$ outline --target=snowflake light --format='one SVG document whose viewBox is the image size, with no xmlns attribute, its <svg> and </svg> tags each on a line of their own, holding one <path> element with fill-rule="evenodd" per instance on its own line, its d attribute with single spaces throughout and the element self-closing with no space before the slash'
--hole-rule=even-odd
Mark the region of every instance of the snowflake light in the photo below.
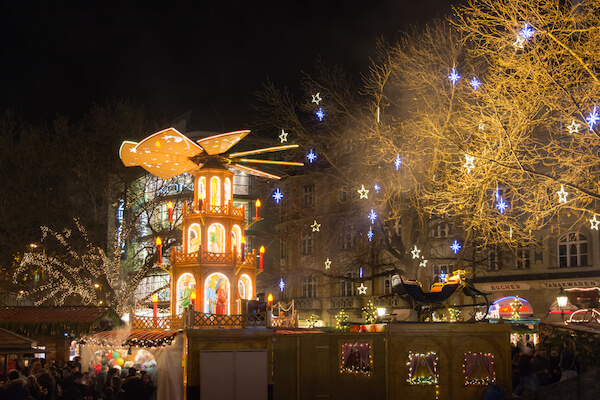
<svg viewBox="0 0 600 400">
<path fill-rule="evenodd" d="M 411 252 L 413 260 L 414 259 L 419 258 L 419 255 L 421 250 L 418 249 L 416 245 L 415 245 L 413 250 Z"/>
<path fill-rule="evenodd" d="M 398 154 L 394 162 L 394 164 L 396 168 L 396 170 L 399 170 L 400 166 L 401 166 L 402 160 L 399 154 Z"/>
<path fill-rule="evenodd" d="M 278 204 L 282 199 L 284 196 L 282 192 L 281 192 L 279 188 L 277 188 L 273 194 L 272 196 Z"/>
<path fill-rule="evenodd" d="M 579 131 L 580 124 L 578 123 L 574 120 L 572 120 L 571 124 L 567 126 L 568 129 L 570 134 L 576 133 L 580 132 Z"/>
<path fill-rule="evenodd" d="M 451 73 L 448 77 L 453 84 L 453 85 L 457 85 L 456 84 L 461 77 L 460 76 L 457 72 L 455 68 L 452 68 L 452 72 Z"/>
<path fill-rule="evenodd" d="M 464 165 L 465 168 L 467 168 L 467 172 L 470 173 L 471 169 L 473 169 L 475 168 L 474 163 L 475 157 L 473 156 L 465 155 L 466 161 L 466 162 Z"/>
<path fill-rule="evenodd" d="M 361 282 L 361 284 L 357 289 L 358 293 L 361 294 L 365 295 L 366 294 L 367 286 L 363 285 L 365 284 Z"/>
<path fill-rule="evenodd" d="M 561 190 L 556 192 L 559 196 L 559 203 L 567 203 L 567 200 L 568 192 L 565 191 L 563 185 L 561 185 Z"/>
<path fill-rule="evenodd" d="M 323 107 L 319 107 L 318 111 L 315 113 L 320 122 L 321 121 L 324 119 L 325 114 L 322 108 Z"/>
<path fill-rule="evenodd" d="M 287 142 L 287 138 L 288 134 L 283 128 L 279 137 L 281 143 Z"/>
<path fill-rule="evenodd" d="M 283 292 L 285 287 L 285 283 L 283 279 L 281 277 L 279 284 L 280 291 Z"/>
<path fill-rule="evenodd" d="M 312 103 L 319 105 L 322 100 L 321 95 L 320 97 L 320 92 L 319 92 L 314 95 L 312 95 Z"/>
<path fill-rule="evenodd" d="M 320 226 L 322 225 L 316 222 L 318 221 L 314 220 L 313 224 L 311 226 L 313 232 L 319 232 L 320 230 Z"/>
<path fill-rule="evenodd" d="M 364 185 L 361 185 L 361 189 L 357 190 L 360 196 L 359 199 L 368 199 L 368 195 L 369 191 L 368 189 L 365 189 Z"/>
<path fill-rule="evenodd" d="M 481 84 L 481 83 L 474 75 L 469 83 L 473 88 L 476 91 Z"/>
<path fill-rule="evenodd" d="M 372 227 L 370 227 L 368 232 L 367 235 L 369 241 L 372 241 L 374 234 L 372 230 Z"/>
<path fill-rule="evenodd" d="M 597 106 L 594 106 L 593 110 L 590 114 L 586 119 L 586 120 L 588 123 L 590 132 L 593 131 L 594 125 L 600 120 L 600 116 L 598 114 L 597 110 Z"/>
<path fill-rule="evenodd" d="M 310 163 L 312 163 L 316 160 L 317 156 L 313 151 L 313 149 L 311 149 L 307 155 L 308 156 L 306 156 Z"/>
<path fill-rule="evenodd" d="M 589 221 L 591 225 L 591 229 L 596 230 L 600 229 L 598 227 L 600 223 L 600 220 L 597 219 L 597 215 L 595 213 L 592 220 L 591 218 Z"/>
<path fill-rule="evenodd" d="M 502 214 L 509 208 L 508 202 L 507 204 L 501 196 L 498 201 L 495 206 Z"/>
<path fill-rule="evenodd" d="M 526 40 L 530 39 L 535 33 L 535 30 L 532 28 L 526 23 L 523 28 L 520 32 L 520 37 L 524 38 Z"/>
<path fill-rule="evenodd" d="M 325 262 L 325 270 L 330 269 L 332 262 L 328 257 Z"/>
<path fill-rule="evenodd" d="M 460 250 L 462 247 L 458 241 L 456 239 L 453 244 L 452 243 L 451 248 L 456 255 Z"/>
<path fill-rule="evenodd" d="M 380 193 L 379 192 L 381 188 L 378 184 L 375 184 L 374 187 L 373 187 L 376 192 L 376 193 Z"/>
<path fill-rule="evenodd" d="M 368 219 L 370 219 L 373 225 L 377 217 L 377 215 L 374 210 L 375 209 L 371 209 L 370 213 L 368 215 Z"/>
</svg>

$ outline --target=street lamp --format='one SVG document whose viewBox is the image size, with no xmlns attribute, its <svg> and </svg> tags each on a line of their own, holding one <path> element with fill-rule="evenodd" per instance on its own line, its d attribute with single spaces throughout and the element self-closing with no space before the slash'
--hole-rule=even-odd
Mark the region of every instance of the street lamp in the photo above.
<svg viewBox="0 0 600 400">
<path fill-rule="evenodd" d="M 561 314 L 561 318 L 564 323 L 564 307 L 565 309 L 568 303 L 568 298 L 562 287 L 561 286 L 559 294 L 556 299 L 558 307 Z"/>
</svg>

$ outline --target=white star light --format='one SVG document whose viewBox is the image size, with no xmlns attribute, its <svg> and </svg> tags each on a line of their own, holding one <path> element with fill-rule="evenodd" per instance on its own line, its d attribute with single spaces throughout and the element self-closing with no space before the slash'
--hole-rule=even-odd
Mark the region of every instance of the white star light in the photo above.
<svg viewBox="0 0 600 400">
<path fill-rule="evenodd" d="M 590 114 L 586 119 L 586 120 L 588 123 L 590 132 L 593 131 L 594 125 L 600 120 L 600 116 L 598 115 L 597 108 L 598 107 L 594 106 L 593 110 Z"/>
<path fill-rule="evenodd" d="M 563 185 L 561 185 L 561 190 L 556 192 L 559 196 L 559 203 L 567 203 L 567 198 L 568 192 L 565 191 Z"/>
<path fill-rule="evenodd" d="M 368 189 L 365 189 L 364 185 L 361 185 L 361 189 L 359 190 L 357 190 L 360 195 L 360 198 L 358 199 L 368 199 L 368 195 L 369 191 Z"/>
<path fill-rule="evenodd" d="M 322 121 L 324 118 L 325 114 L 321 106 L 318 111 L 315 113 L 319 120 L 320 121 Z"/>
<path fill-rule="evenodd" d="M 419 258 L 420 251 L 417 247 L 416 244 L 411 252 L 413 260 Z"/>
<path fill-rule="evenodd" d="M 373 230 L 372 232 L 372 227 L 370 227 L 368 232 L 367 235 L 369 241 L 372 241 L 372 239 L 374 235 Z"/>
<path fill-rule="evenodd" d="M 525 39 L 521 38 L 523 37 L 518 36 L 516 40 L 513 44 L 513 46 L 517 49 L 523 49 L 524 47 Z"/>
<path fill-rule="evenodd" d="M 332 262 L 328 257 L 327 260 L 325 262 L 325 267 L 326 271 L 328 269 L 330 269 Z"/>
<path fill-rule="evenodd" d="M 368 219 L 370 219 L 373 225 L 377 217 L 377 215 L 374 210 L 375 209 L 371 209 L 371 210 L 368 216 Z"/>
<path fill-rule="evenodd" d="M 471 169 L 473 169 L 475 168 L 474 163 L 475 157 L 473 156 L 465 155 L 466 161 L 466 162 L 464 165 L 465 168 L 467 168 L 467 172 L 470 173 Z"/>
<path fill-rule="evenodd" d="M 567 126 L 569 133 L 578 133 L 579 131 L 580 124 L 576 123 L 576 121 L 574 120 L 572 120 L 571 124 Z"/>
<path fill-rule="evenodd" d="M 318 224 L 316 220 L 314 220 L 314 222 L 311 226 L 313 232 L 317 232 L 321 230 L 320 229 L 321 224 Z"/>
<path fill-rule="evenodd" d="M 448 77 L 455 86 L 457 82 L 461 77 L 460 76 L 457 72 L 455 68 L 452 68 L 452 72 Z"/>
<path fill-rule="evenodd" d="M 283 128 L 279 137 L 281 143 L 287 142 L 287 138 L 288 134 Z"/>
<path fill-rule="evenodd" d="M 480 130 L 484 130 L 485 126 L 485 125 L 481 120 L 478 125 L 478 129 Z"/>
<path fill-rule="evenodd" d="M 473 77 L 469 83 L 473 88 L 476 91 L 481 84 L 481 83 L 474 75 Z"/>
<path fill-rule="evenodd" d="M 361 294 L 365 295 L 366 293 L 367 288 L 364 284 L 364 283 L 361 282 L 361 284 L 357 289 L 359 294 Z"/>
<path fill-rule="evenodd" d="M 452 243 L 451 248 L 456 255 L 460 250 L 462 247 L 458 241 L 456 239 L 453 244 Z"/>
<path fill-rule="evenodd" d="M 279 284 L 280 291 L 283 292 L 285 287 L 285 283 L 281 277 Z"/>
<path fill-rule="evenodd" d="M 272 196 L 278 204 L 282 199 L 284 196 L 282 192 L 281 192 L 279 188 L 278 187 Z"/>
<path fill-rule="evenodd" d="M 508 202 L 507 204 L 501 196 L 496 204 L 496 208 L 503 214 L 509 207 Z"/>
<path fill-rule="evenodd" d="M 313 151 L 313 149 L 311 149 L 307 156 L 306 156 L 310 163 L 313 163 L 317 156 Z"/>
<path fill-rule="evenodd" d="M 320 92 L 316 93 L 318 94 L 312 95 L 312 103 L 319 105 L 322 100 L 322 98 L 320 96 Z"/>
<path fill-rule="evenodd" d="M 597 219 L 597 215 L 595 213 L 592 220 L 591 218 L 589 221 L 591 225 L 591 229 L 596 230 L 600 229 L 598 227 L 600 223 L 600 220 Z"/>
<path fill-rule="evenodd" d="M 423 259 L 422 260 L 419 265 L 419 267 L 426 267 L 426 265 L 428 261 L 429 260 Z"/>
<path fill-rule="evenodd" d="M 397 170 L 399 170 L 400 165 L 401 167 L 402 160 L 399 154 L 398 154 L 394 162 L 396 169 Z"/>
</svg>

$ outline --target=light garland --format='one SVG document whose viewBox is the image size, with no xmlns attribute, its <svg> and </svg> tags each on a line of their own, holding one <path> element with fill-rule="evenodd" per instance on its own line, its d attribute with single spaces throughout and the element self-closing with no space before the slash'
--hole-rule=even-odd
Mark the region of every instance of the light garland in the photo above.
<svg viewBox="0 0 600 400">
<path fill-rule="evenodd" d="M 376 320 L 378 315 L 377 312 L 377 308 L 372 301 L 373 300 L 369 300 L 366 306 L 362 308 L 362 312 L 365 313 L 365 320 L 367 324 L 371 324 L 375 323 Z"/>
<path fill-rule="evenodd" d="M 412 385 L 430 385 L 437 384 L 439 376 L 437 370 L 438 358 L 436 352 L 429 352 L 425 354 L 421 353 L 417 353 L 409 352 L 407 364 L 408 370 L 408 377 L 407 382 Z M 412 365 L 411 367 L 413 356 L 419 355 L 420 359 L 419 365 L 416 366 L 417 370 L 421 364 L 425 362 L 424 358 L 431 355 L 435 356 L 434 367 L 434 375 L 431 374 L 427 376 L 416 376 L 413 378 L 410 377 L 413 375 Z"/>
<path fill-rule="evenodd" d="M 370 377 L 372 370 L 372 364 L 373 362 L 372 357 L 371 344 L 364 342 L 346 342 L 342 344 L 342 347 L 340 365 L 340 373 L 344 373 L 365 374 Z M 358 350 L 359 348 L 363 349 L 368 346 L 368 352 L 369 356 L 368 365 L 365 367 L 360 359 L 359 365 L 353 364 L 348 365 L 347 361 L 349 360 L 344 360 L 344 356 L 345 350 L 350 347 L 354 350 L 360 354 Z"/>
<path fill-rule="evenodd" d="M 510 303 L 511 310 L 511 319 L 519 319 L 520 317 L 520 309 L 523 305 L 524 304 L 520 301 L 518 296 L 516 296 L 514 300 Z"/>
<path fill-rule="evenodd" d="M 346 328 L 347 327 L 341 325 L 346 322 L 349 317 L 348 316 L 345 312 L 343 308 L 335 317 L 336 321 L 336 324 L 335 329 L 338 330 L 345 330 Z"/>
<path fill-rule="evenodd" d="M 496 374 L 494 366 L 494 355 L 491 353 L 465 353 L 463 365 L 464 386 L 486 386 L 496 382 Z M 466 372 L 467 354 L 476 354 L 477 357 L 484 356 L 491 357 L 491 364 L 493 373 L 492 377 L 488 376 L 484 378 L 476 377 L 471 379 L 467 379 Z"/>
<path fill-rule="evenodd" d="M 312 315 L 308 318 L 306 320 L 307 323 L 309 328 L 314 328 L 316 327 L 318 322 L 318 317 L 314 314 L 310 314 Z"/>
<path fill-rule="evenodd" d="M 456 322 L 459 320 L 460 316 L 461 313 L 459 309 L 455 308 L 448 308 L 449 316 L 449 321 L 452 322 Z"/>
</svg>

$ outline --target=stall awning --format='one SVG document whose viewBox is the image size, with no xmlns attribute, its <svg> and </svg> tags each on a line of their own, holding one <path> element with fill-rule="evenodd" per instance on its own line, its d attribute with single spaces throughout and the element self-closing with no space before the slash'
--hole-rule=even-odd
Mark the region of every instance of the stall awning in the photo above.
<svg viewBox="0 0 600 400">
<path fill-rule="evenodd" d="M 124 346 L 149 347 L 155 347 L 170 344 L 176 335 L 181 333 L 181 330 L 156 330 L 152 331 L 144 330 L 133 330 L 129 331 L 117 330 L 100 332 L 84 337 L 81 341 L 82 344 L 90 343 L 91 344 L 103 345 Z"/>
</svg>

